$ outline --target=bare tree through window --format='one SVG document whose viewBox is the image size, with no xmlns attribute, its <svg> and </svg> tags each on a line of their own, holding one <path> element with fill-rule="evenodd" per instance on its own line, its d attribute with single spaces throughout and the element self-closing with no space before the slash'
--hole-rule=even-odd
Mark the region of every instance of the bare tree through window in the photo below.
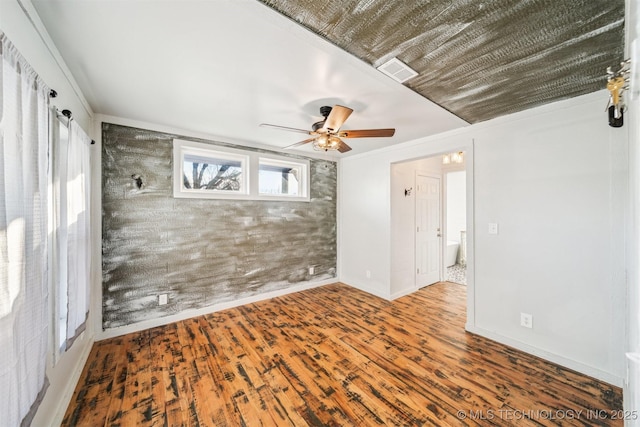
<svg viewBox="0 0 640 427">
<path fill-rule="evenodd" d="M 241 162 L 224 159 L 207 159 L 207 162 L 203 162 L 200 158 L 185 156 L 184 163 L 183 186 L 187 189 L 237 191 L 241 190 L 242 171 Z"/>
</svg>

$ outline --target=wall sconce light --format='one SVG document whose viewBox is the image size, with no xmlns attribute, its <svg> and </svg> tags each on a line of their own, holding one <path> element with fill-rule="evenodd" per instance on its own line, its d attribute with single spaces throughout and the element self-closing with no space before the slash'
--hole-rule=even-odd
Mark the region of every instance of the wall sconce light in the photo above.
<svg viewBox="0 0 640 427">
<path fill-rule="evenodd" d="M 132 174 L 131 177 L 134 182 L 134 183 L 138 190 L 141 190 L 144 186 L 144 184 L 141 176 L 137 174 Z"/>
<path fill-rule="evenodd" d="M 406 197 L 410 196 L 412 191 L 412 187 L 410 188 L 405 188 L 404 193 L 405 197 Z"/>
<path fill-rule="evenodd" d="M 607 88 L 610 93 L 609 102 L 607 106 L 609 122 L 610 127 L 623 127 L 623 115 L 626 108 L 623 102 L 622 96 L 624 91 L 629 89 L 629 83 L 631 72 L 630 65 L 632 60 L 628 59 L 620 63 L 620 67 L 619 70 L 614 72 L 611 67 L 607 67 L 607 77 L 608 75 Z"/>
<path fill-rule="evenodd" d="M 442 162 L 443 165 L 447 165 L 452 163 L 456 164 L 460 164 L 463 163 L 464 159 L 464 153 L 461 151 L 458 152 L 450 153 L 443 155 Z"/>
</svg>

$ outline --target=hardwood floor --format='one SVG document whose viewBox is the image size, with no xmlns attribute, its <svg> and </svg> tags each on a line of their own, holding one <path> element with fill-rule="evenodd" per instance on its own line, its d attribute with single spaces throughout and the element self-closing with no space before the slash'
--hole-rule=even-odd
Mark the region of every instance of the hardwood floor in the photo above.
<svg viewBox="0 0 640 427">
<path fill-rule="evenodd" d="M 390 303 L 342 284 L 325 286 L 95 343 L 64 419 L 64 426 L 243 426 L 276 425 L 288 426 L 451 425 L 620 425 L 622 398 L 620 389 L 480 337 L 464 332 L 466 287 L 451 283 L 438 283 Z"/>
</svg>

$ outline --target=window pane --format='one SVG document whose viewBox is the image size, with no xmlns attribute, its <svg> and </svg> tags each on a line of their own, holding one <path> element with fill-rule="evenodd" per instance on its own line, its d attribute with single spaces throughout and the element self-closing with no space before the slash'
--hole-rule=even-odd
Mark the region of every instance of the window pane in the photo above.
<svg viewBox="0 0 640 427">
<path fill-rule="evenodd" d="M 283 166 L 266 163 L 261 163 L 259 167 L 259 194 L 299 196 L 300 194 L 299 190 L 301 173 L 301 168 L 293 166 Z"/>
<path fill-rule="evenodd" d="M 207 157 L 185 154 L 183 169 L 184 173 L 183 178 L 183 187 L 186 189 L 228 191 L 236 192 L 242 190 L 242 181 L 243 177 L 242 162 L 239 160 L 220 158 Z"/>
</svg>

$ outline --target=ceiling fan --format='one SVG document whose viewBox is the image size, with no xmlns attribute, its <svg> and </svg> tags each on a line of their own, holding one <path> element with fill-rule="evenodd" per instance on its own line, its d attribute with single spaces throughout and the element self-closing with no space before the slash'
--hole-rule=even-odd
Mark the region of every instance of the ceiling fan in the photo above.
<svg viewBox="0 0 640 427">
<path fill-rule="evenodd" d="M 260 126 L 295 132 L 304 133 L 313 137 L 285 147 L 285 149 L 296 147 L 309 143 L 313 143 L 313 148 L 322 151 L 336 150 L 342 153 L 352 150 L 341 138 L 385 137 L 392 137 L 396 131 L 393 128 L 381 129 L 349 130 L 339 130 L 354 110 L 347 107 L 336 105 L 334 107 L 326 106 L 320 107 L 320 114 L 325 118 L 313 124 L 311 131 L 307 130 L 262 123 Z"/>
</svg>

